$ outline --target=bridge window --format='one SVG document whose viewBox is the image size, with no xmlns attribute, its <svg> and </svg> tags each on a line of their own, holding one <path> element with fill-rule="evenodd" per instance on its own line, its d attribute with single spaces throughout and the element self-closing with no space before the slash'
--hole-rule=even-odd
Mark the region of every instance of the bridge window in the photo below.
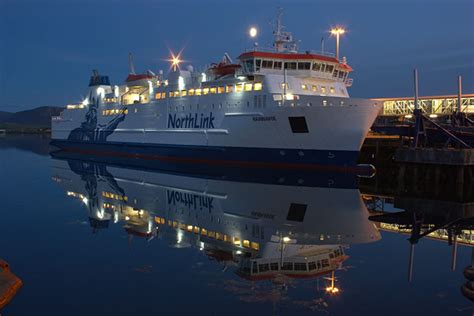
<svg viewBox="0 0 474 316">
<path fill-rule="evenodd" d="M 254 72 L 254 60 L 246 60 L 244 64 L 244 66 L 248 72 Z"/>
<path fill-rule="evenodd" d="M 262 63 L 262 68 L 269 68 L 269 69 L 273 68 L 273 61 L 269 60 L 263 60 Z"/>
<path fill-rule="evenodd" d="M 289 271 L 293 270 L 293 263 L 291 262 L 284 262 L 281 268 L 281 270 L 285 271 Z"/>
<path fill-rule="evenodd" d="M 294 270 L 297 271 L 306 271 L 307 269 L 306 263 L 294 263 Z"/>
<path fill-rule="evenodd" d="M 337 78 L 339 74 L 339 71 L 338 70 L 334 70 L 333 75 L 333 77 Z"/>
<path fill-rule="evenodd" d="M 262 60 L 261 59 L 257 59 L 256 62 L 256 70 L 257 72 L 260 71 L 261 64 Z"/>
<path fill-rule="evenodd" d="M 298 65 L 298 70 L 310 70 L 311 68 L 311 63 L 309 62 L 299 62 Z"/>
<path fill-rule="evenodd" d="M 270 262 L 270 267 L 271 271 L 278 271 L 279 267 L 277 262 L 272 262 L 271 264 Z"/>
<path fill-rule="evenodd" d="M 269 264 L 259 264 L 258 266 L 259 272 L 266 272 L 270 270 Z"/>
<path fill-rule="evenodd" d="M 316 270 L 317 266 L 316 268 L 316 263 L 314 262 L 309 262 L 308 265 L 309 271 L 311 271 Z"/>
<path fill-rule="evenodd" d="M 338 77 L 342 79 L 345 75 L 347 73 L 345 72 L 339 71 L 339 73 Z"/>
<path fill-rule="evenodd" d="M 285 69 L 288 69 L 293 70 L 297 69 L 297 63 L 295 62 L 285 62 Z"/>
<path fill-rule="evenodd" d="M 282 62 L 280 61 L 274 61 L 273 67 L 274 69 L 278 69 L 281 70 L 282 68 Z"/>
<path fill-rule="evenodd" d="M 315 62 L 313 64 L 313 71 L 320 71 L 321 69 L 321 63 Z"/>
<path fill-rule="evenodd" d="M 334 69 L 334 66 L 332 65 L 327 65 L 325 71 L 325 72 L 332 73 Z"/>
</svg>

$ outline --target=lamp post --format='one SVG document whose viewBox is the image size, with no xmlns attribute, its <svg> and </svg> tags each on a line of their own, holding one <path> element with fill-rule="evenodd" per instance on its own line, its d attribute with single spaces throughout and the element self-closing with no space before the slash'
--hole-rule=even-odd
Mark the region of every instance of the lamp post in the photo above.
<svg viewBox="0 0 474 316">
<path fill-rule="evenodd" d="M 336 27 L 336 28 L 331 29 L 331 31 L 330 31 L 332 35 L 336 36 L 336 59 L 339 60 L 339 47 L 340 35 L 344 34 L 345 32 L 345 30 L 344 29 L 340 27 Z"/>
</svg>

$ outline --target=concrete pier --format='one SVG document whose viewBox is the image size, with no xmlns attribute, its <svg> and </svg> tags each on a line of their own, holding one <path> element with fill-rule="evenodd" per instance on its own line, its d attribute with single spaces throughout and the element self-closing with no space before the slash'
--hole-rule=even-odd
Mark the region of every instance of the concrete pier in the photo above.
<svg viewBox="0 0 474 316">
<path fill-rule="evenodd" d="M 407 163 L 430 164 L 444 165 L 467 166 L 474 166 L 474 149 L 465 149 L 443 148 L 416 148 L 400 147 L 395 154 L 395 161 Z"/>
</svg>

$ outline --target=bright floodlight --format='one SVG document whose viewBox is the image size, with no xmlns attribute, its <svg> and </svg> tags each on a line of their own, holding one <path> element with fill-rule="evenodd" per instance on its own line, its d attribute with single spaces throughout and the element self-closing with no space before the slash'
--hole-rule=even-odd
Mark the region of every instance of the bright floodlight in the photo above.
<svg viewBox="0 0 474 316">
<path fill-rule="evenodd" d="M 257 36 L 257 29 L 255 27 L 251 27 L 249 31 L 250 38 L 251 37 L 253 38 Z"/>
<path fill-rule="evenodd" d="M 344 29 L 340 27 L 336 27 L 336 28 L 331 29 L 331 34 L 334 35 L 341 35 L 345 33 L 345 30 Z"/>
<path fill-rule="evenodd" d="M 171 67 L 175 72 L 178 68 L 179 70 L 179 64 L 183 61 L 180 58 L 180 54 L 174 55 L 175 54 L 171 52 L 171 59 L 169 60 L 171 63 Z"/>
</svg>

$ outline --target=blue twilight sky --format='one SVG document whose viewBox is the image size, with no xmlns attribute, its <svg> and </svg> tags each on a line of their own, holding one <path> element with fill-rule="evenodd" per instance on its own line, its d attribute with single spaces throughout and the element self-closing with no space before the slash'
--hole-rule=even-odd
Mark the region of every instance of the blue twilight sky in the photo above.
<svg viewBox="0 0 474 316">
<path fill-rule="evenodd" d="M 258 43 L 262 46 L 270 44 L 272 28 L 269 21 L 274 20 L 276 7 L 284 7 L 284 24 L 301 42 L 300 49 L 320 50 L 321 36 L 326 37 L 326 50 L 334 51 L 335 41 L 327 35 L 330 27 L 341 23 L 348 30 L 341 42 L 341 55 L 346 57 L 355 70 L 353 74 L 355 81 L 350 94 L 355 97 L 384 97 L 412 95 L 412 68 L 417 67 L 420 73 L 420 95 L 456 94 L 456 75 L 464 75 L 464 91 L 474 93 L 474 0 L 416 0 L 248 1 L 221 1 L 96 0 L 0 0 L 0 110 L 14 111 L 46 105 L 59 106 L 79 101 L 84 93 L 92 69 L 96 68 L 109 75 L 113 83 L 122 83 L 128 73 L 127 56 L 129 51 L 134 52 L 136 71 L 169 69 L 167 61 L 169 50 L 178 51 L 183 49 L 183 58 L 199 69 L 212 62 L 219 61 L 225 51 L 234 57 L 253 44 L 247 34 L 250 25 L 259 27 Z"/>
</svg>

